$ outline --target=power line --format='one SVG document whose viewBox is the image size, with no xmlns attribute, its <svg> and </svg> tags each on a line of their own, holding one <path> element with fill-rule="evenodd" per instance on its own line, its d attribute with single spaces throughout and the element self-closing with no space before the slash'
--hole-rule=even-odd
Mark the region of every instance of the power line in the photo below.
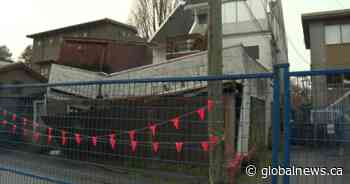
<svg viewBox="0 0 350 184">
<path fill-rule="evenodd" d="M 285 35 L 287 42 L 289 42 L 290 43 L 294 51 L 301 60 L 303 62 L 308 66 L 310 65 L 310 64 L 307 59 L 303 56 L 294 43 L 291 39 L 290 40 L 287 34 Z M 263 27 L 258 20 L 254 14 L 253 11 L 247 2 L 245 2 L 246 6 L 249 10 L 250 13 L 254 20 L 254 21 L 257 25 L 261 31 L 263 31 Z M 280 28 L 281 29 L 283 28 L 280 23 L 279 21 L 276 21 L 278 25 Z M 271 11 L 271 15 L 277 19 L 276 16 L 273 11 Z M 268 15 L 267 9 L 265 8 L 263 8 L 265 12 L 266 15 Z M 265 7 L 264 4 L 265 6 L 264 2 L 260 1 L 262 3 L 263 7 Z M 286 53 L 287 55 L 287 52 Z"/>
</svg>

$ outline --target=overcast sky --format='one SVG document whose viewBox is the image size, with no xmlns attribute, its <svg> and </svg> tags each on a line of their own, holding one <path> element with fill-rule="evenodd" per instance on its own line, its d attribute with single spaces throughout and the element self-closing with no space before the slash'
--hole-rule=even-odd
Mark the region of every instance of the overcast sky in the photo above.
<svg viewBox="0 0 350 184">
<path fill-rule="evenodd" d="M 10 49 L 13 54 L 13 58 L 15 61 L 27 45 L 32 43 L 31 39 L 26 38 L 26 35 L 62 27 L 75 24 L 108 17 L 123 22 L 127 22 L 129 13 L 132 6 L 132 0 L 49 0 L 11 0 L 2 3 L 2 7 L 0 13 L 0 45 L 6 44 Z M 310 12 L 339 9 L 350 8 L 350 0 L 283 0 L 286 27 L 289 43 L 289 59 L 293 70 L 302 70 L 309 69 L 309 52 L 305 50 L 301 24 L 301 14 Z M 292 42 L 300 54 L 298 54 L 293 48 L 291 44 Z"/>
</svg>

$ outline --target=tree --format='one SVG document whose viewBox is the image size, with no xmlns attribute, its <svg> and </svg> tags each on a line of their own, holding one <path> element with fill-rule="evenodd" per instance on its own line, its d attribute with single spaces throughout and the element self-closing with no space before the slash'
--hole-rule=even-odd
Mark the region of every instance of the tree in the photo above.
<svg viewBox="0 0 350 184">
<path fill-rule="evenodd" d="M 20 57 L 19 58 L 20 60 L 26 63 L 31 63 L 32 59 L 33 49 L 32 45 L 28 45 L 22 53 Z"/>
<path fill-rule="evenodd" d="M 131 23 L 135 25 L 138 30 L 141 37 L 148 39 L 156 32 L 169 15 L 176 7 L 179 2 L 179 0 L 135 0 L 135 3 L 134 8 L 131 12 L 129 19 Z"/>
<path fill-rule="evenodd" d="M 6 45 L 2 45 L 1 47 L 0 45 L 0 59 L 10 60 L 12 55 L 12 54 L 9 49 Z"/>
</svg>

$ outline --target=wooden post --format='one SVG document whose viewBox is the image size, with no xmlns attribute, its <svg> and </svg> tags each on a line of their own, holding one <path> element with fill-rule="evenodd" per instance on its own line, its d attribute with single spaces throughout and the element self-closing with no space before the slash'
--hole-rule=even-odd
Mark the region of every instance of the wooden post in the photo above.
<svg viewBox="0 0 350 184">
<path fill-rule="evenodd" d="M 235 94 L 234 92 L 229 95 L 230 96 L 225 96 L 224 99 L 225 122 L 225 160 L 230 160 L 234 159 L 235 153 L 235 143 L 236 123 L 236 119 L 235 98 Z M 228 173 L 227 177 L 225 179 L 225 183 L 230 183 L 230 184 L 234 183 L 234 178 L 229 178 L 230 176 L 233 177 L 235 173 Z"/>
<path fill-rule="evenodd" d="M 222 40 L 222 17 L 221 0 L 208 0 L 209 5 L 208 42 L 208 75 L 223 75 L 223 56 L 222 49 L 223 45 Z M 222 131 L 224 128 L 224 116 L 222 100 L 223 89 L 222 86 L 222 81 L 209 81 L 208 84 L 208 98 L 214 101 L 214 109 L 209 113 L 208 120 L 208 124 L 209 134 L 213 134 L 213 132 L 218 131 Z M 225 164 L 224 159 L 224 144 L 220 143 L 214 147 L 210 152 L 209 157 L 209 180 L 211 184 L 216 184 L 224 182 L 224 172 L 223 168 Z"/>
</svg>

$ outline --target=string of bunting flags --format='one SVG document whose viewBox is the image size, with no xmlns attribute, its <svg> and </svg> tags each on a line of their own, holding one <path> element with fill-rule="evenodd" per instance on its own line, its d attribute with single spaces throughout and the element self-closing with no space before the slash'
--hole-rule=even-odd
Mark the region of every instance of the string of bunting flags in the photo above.
<svg viewBox="0 0 350 184">
<path fill-rule="evenodd" d="M 54 136 L 54 132 L 58 132 L 60 135 L 60 143 L 62 146 L 67 145 L 69 139 L 74 139 L 75 144 L 79 145 L 83 143 L 83 138 L 87 138 L 91 145 L 96 147 L 100 143 L 109 143 L 112 150 L 117 150 L 117 134 L 112 130 L 110 134 L 98 136 L 96 135 L 83 135 L 77 132 L 69 132 L 65 130 L 61 129 L 57 129 L 43 125 L 42 126 L 46 129 L 46 133 L 42 133 L 38 130 L 39 124 L 28 119 L 24 117 L 20 117 L 15 113 L 11 113 L 4 109 L 1 114 L 3 116 L 3 120 L 0 121 L 0 124 L 5 127 L 10 126 L 10 130 L 13 135 L 15 135 L 18 128 L 17 120 L 21 120 L 22 124 L 22 132 L 23 136 L 27 136 L 29 132 L 32 133 L 33 138 L 35 142 L 39 143 L 42 136 L 47 137 L 47 144 L 51 144 L 53 140 Z M 146 127 L 125 131 L 120 131 L 120 134 L 128 134 L 130 141 L 130 147 L 132 152 L 135 153 L 137 149 L 139 143 L 136 139 L 137 132 L 144 131 L 148 130 L 151 134 L 154 139 L 156 136 L 158 127 L 162 126 L 170 122 L 175 129 L 179 131 L 180 127 L 181 119 L 185 117 L 189 116 L 193 114 L 197 114 L 200 120 L 204 122 L 206 115 L 206 111 L 210 112 L 214 109 L 214 104 L 212 100 L 207 100 L 207 106 L 199 108 L 195 111 L 186 113 L 180 116 L 177 116 L 167 121 L 162 122 L 157 124 L 153 122 Z M 181 153 L 185 144 L 199 144 L 201 148 L 204 152 L 208 152 L 211 146 L 215 146 L 219 142 L 220 138 L 219 137 L 221 133 L 214 133 L 209 136 L 209 140 L 205 140 L 200 142 L 188 142 L 180 141 L 173 143 L 175 147 L 177 153 Z M 152 140 L 152 149 L 154 153 L 158 153 L 163 142 Z M 13 123 L 5 119 L 10 116 Z M 29 130 L 30 124 L 31 124 L 33 129 Z M 73 135 L 70 138 L 69 135 Z"/>
</svg>

